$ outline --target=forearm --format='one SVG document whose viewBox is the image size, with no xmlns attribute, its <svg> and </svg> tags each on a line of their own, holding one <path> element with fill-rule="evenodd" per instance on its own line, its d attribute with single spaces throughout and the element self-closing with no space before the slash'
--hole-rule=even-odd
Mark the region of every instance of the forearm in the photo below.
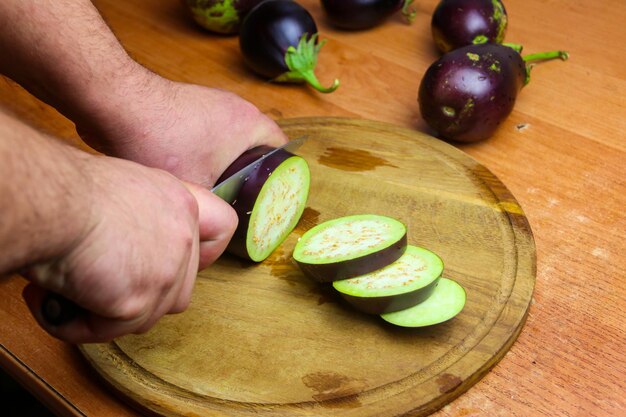
<svg viewBox="0 0 626 417">
<path fill-rule="evenodd" d="M 39 98 L 55 107 L 73 121 L 84 119 L 96 120 L 100 117 L 114 117 L 115 110 L 126 111 L 124 104 L 130 101 L 135 91 L 145 87 L 148 71 L 129 57 L 90 1 L 81 0 L 4 0 L 0 2 L 0 51 L 6 59 L 0 60 L 0 72 L 13 79 Z"/>
<path fill-rule="evenodd" d="M 85 158 L 95 158 L 69 146 L 56 141 L 9 116 L 0 109 L 0 254 L 0 276 L 30 264 L 43 262 L 60 255 L 69 250 L 77 239 L 82 235 L 89 215 L 89 178 L 82 176 L 81 164 L 85 163 Z"/>
</svg>

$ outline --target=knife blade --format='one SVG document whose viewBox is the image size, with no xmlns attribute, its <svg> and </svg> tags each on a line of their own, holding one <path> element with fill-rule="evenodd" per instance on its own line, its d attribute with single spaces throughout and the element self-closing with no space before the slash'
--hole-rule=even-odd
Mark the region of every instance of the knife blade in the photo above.
<svg viewBox="0 0 626 417">
<path fill-rule="evenodd" d="M 264 154 L 212 188 L 211 191 L 216 195 L 226 202 L 231 203 L 235 200 L 239 191 L 252 172 L 259 167 L 262 161 L 277 152 L 284 150 L 293 153 L 308 139 L 308 135 L 304 135 L 292 140 L 287 143 Z"/>
<path fill-rule="evenodd" d="M 294 153 L 309 137 L 305 135 L 292 140 L 284 145 L 274 149 L 258 158 L 211 189 L 212 192 L 228 203 L 232 203 L 249 175 L 258 167 L 262 161 L 280 150 L 283 150 Z M 54 326 L 59 326 L 67 323 L 73 320 L 78 316 L 82 314 L 86 314 L 86 311 L 71 301 L 62 296 L 55 293 L 49 292 L 44 298 L 42 304 L 42 316 L 48 323 Z"/>
</svg>

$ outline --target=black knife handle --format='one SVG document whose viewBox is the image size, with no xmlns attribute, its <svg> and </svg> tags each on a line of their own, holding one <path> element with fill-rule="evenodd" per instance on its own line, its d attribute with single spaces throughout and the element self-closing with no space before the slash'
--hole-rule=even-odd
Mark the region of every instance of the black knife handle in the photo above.
<svg viewBox="0 0 626 417">
<path fill-rule="evenodd" d="M 42 314 L 47 323 L 54 326 L 60 326 L 70 322 L 80 315 L 84 314 L 84 310 L 73 302 L 60 295 L 53 293 L 48 293 L 44 298 L 42 304 Z"/>
</svg>

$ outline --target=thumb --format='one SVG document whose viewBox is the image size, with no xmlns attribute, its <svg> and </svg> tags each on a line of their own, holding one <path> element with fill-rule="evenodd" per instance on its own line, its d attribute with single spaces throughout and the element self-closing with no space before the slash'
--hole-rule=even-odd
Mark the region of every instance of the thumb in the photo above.
<svg viewBox="0 0 626 417">
<path fill-rule="evenodd" d="M 205 188 L 196 184 L 184 182 L 185 186 L 194 196 L 198 204 L 199 214 L 198 222 L 199 226 L 200 248 L 200 270 L 213 263 L 224 252 L 234 233 L 238 223 L 238 219 L 235 210 L 227 203 Z"/>
</svg>

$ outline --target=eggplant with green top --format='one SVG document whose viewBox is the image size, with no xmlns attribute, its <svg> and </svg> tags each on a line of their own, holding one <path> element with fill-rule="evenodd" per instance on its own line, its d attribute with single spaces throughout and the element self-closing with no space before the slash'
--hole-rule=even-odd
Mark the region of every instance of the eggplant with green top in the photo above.
<svg viewBox="0 0 626 417">
<path fill-rule="evenodd" d="M 315 73 L 319 52 L 325 41 L 318 42 L 318 31 L 316 23 L 310 13 L 303 7 L 297 3 L 289 0 L 266 0 L 252 9 L 243 21 L 239 33 L 240 49 L 246 63 L 254 72 L 275 82 L 292 83 L 307 83 L 317 90 L 323 93 L 331 93 L 339 87 L 339 81 L 335 79 L 334 83 L 328 87 L 322 86 Z"/>
<path fill-rule="evenodd" d="M 435 8 L 431 21 L 431 31 L 436 46 L 443 53 L 468 45 L 486 43 L 502 43 L 505 37 L 508 21 L 508 16 L 503 3 L 499 0 L 442 0 Z"/>
<path fill-rule="evenodd" d="M 407 248 L 407 228 L 402 222 L 386 216 L 370 214 L 362 214 L 343 217 L 327 221 L 316 226 L 304 233 L 296 244 L 293 254 L 294 259 L 304 274 L 316 281 L 323 282 L 330 282 L 346 279 L 365 274 L 384 267 L 400 258 Z"/>
<path fill-rule="evenodd" d="M 531 63 L 558 58 L 564 60 L 568 58 L 567 52 L 555 51 L 521 56 L 521 47 L 515 48 L 508 45 L 489 43 L 485 44 L 470 45 L 453 50 L 445 54 L 430 66 L 423 77 L 419 88 L 418 99 L 421 114 L 426 123 L 443 139 L 462 142 L 473 142 L 486 139 L 493 135 L 500 124 L 506 119 L 513 109 L 519 92 L 530 80 Z"/>
<path fill-rule="evenodd" d="M 403 255 L 396 261 L 382 268 L 367 274 L 343 280 L 333 282 L 333 286 L 347 302 L 359 311 L 370 314 L 382 314 L 409 308 L 428 299 L 436 286 L 443 271 L 443 262 L 436 254 L 424 248 L 408 245 Z"/>
<path fill-rule="evenodd" d="M 238 216 L 238 226 L 227 248 L 227 252 L 259 263 L 267 258 L 287 237 L 295 227 L 303 213 L 308 198 L 310 183 L 310 172 L 307 162 L 302 158 L 284 150 L 279 150 L 260 161 L 258 166 L 246 179 L 232 204 Z M 259 146 L 244 153 L 223 173 L 218 183 L 274 149 L 268 146 Z"/>
</svg>

